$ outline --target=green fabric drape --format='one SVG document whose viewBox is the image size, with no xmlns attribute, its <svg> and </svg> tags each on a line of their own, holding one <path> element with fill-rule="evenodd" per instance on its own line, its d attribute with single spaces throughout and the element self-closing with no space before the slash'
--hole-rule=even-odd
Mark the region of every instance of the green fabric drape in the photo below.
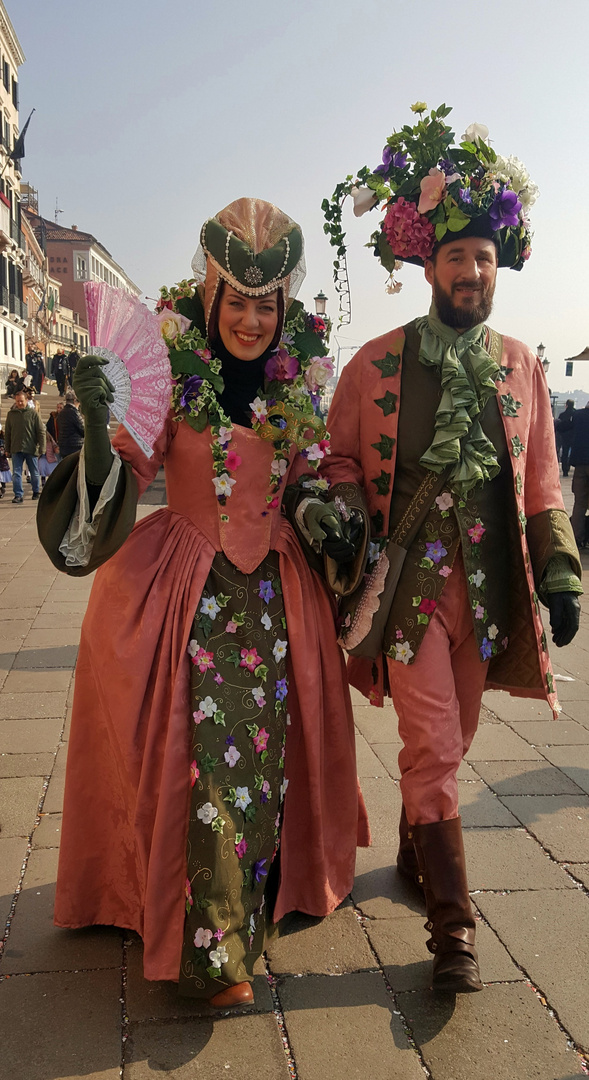
<svg viewBox="0 0 589 1080">
<path fill-rule="evenodd" d="M 416 325 L 421 337 L 419 359 L 424 365 L 439 368 L 442 390 L 442 398 L 436 413 L 434 439 L 420 460 L 421 465 L 439 474 L 446 466 L 452 466 L 448 479 L 448 487 L 459 496 L 464 497 L 476 487 L 497 475 L 499 471 L 496 450 L 483 431 L 478 418 L 490 397 L 497 393 L 496 376 L 500 368 L 483 346 L 485 327 L 482 323 L 462 333 L 442 323 L 433 302 L 429 314 L 417 320 Z"/>
</svg>

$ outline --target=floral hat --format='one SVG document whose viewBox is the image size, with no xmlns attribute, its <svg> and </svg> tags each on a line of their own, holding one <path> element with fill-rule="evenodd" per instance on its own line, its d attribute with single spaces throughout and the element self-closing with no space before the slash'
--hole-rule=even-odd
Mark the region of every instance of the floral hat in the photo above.
<svg viewBox="0 0 589 1080">
<path fill-rule="evenodd" d="M 385 214 L 368 242 L 390 275 L 387 291 L 396 293 L 402 287 L 393 275 L 405 261 L 421 265 L 432 255 L 435 247 L 459 236 L 483 236 L 495 240 L 499 266 L 520 270 L 531 254 L 531 235 L 528 212 L 539 193 L 521 161 L 514 157 L 504 158 L 497 154 L 488 142 L 489 130 L 484 124 L 473 123 L 467 128 L 459 144 L 454 145 L 455 136 L 445 119 L 452 109 L 443 104 L 428 115 L 426 102 L 416 102 L 410 109 L 420 117 L 414 127 L 407 125 L 387 138 L 380 164 L 372 171 L 366 167 L 337 186 L 330 201 L 325 199 L 321 205 L 326 219 L 324 229 L 338 253 L 334 275 L 340 291 L 346 256 L 345 234 L 342 230 L 342 205 L 348 195 L 353 197 L 356 217 L 378 206 Z"/>
</svg>

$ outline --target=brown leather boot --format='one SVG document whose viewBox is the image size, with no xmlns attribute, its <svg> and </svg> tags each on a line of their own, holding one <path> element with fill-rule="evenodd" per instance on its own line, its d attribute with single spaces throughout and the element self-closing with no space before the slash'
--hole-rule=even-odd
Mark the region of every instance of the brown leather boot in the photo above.
<svg viewBox="0 0 589 1080">
<path fill-rule="evenodd" d="M 400 840 L 396 863 L 398 873 L 416 887 L 423 897 L 423 885 L 419 879 L 420 872 L 414 845 L 412 829 L 408 822 L 405 809 L 403 803 L 399 824 L 399 836 Z"/>
<path fill-rule="evenodd" d="M 242 982 L 231 986 L 224 990 L 219 992 L 209 1000 L 209 1004 L 216 1008 L 230 1008 L 253 1003 L 254 998 L 251 983 L 247 981 Z"/>
<path fill-rule="evenodd" d="M 428 921 L 424 927 L 432 933 L 426 947 L 434 954 L 432 989 L 459 993 L 467 993 L 482 990 L 475 939 L 475 922 L 468 890 L 460 817 L 453 819 L 412 827 L 413 839 L 425 892 Z"/>
</svg>

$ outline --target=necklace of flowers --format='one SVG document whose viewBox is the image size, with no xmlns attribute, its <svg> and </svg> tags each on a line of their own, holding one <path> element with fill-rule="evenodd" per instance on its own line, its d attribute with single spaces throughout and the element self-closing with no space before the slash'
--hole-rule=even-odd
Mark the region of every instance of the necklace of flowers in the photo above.
<svg viewBox="0 0 589 1080">
<path fill-rule="evenodd" d="M 311 356 L 295 346 L 295 334 L 303 334 L 308 341 L 309 332 L 318 337 L 317 346 L 329 329 L 323 320 L 307 314 L 299 304 L 288 324 L 289 333 L 284 333 L 278 347 L 271 355 L 265 368 L 267 386 L 263 397 L 257 396 L 250 404 L 252 411 L 252 429 L 275 444 L 264 515 L 279 505 L 279 491 L 289 467 L 291 446 L 294 442 L 315 472 L 329 450 L 329 438 L 323 422 L 315 413 L 321 390 L 333 373 L 334 364 L 331 358 L 319 355 Z M 168 346 L 174 387 L 171 402 L 176 422 L 183 420 L 200 433 L 209 424 L 211 429 L 215 493 L 220 504 L 225 506 L 237 479 L 232 475 L 242 463 L 241 457 L 230 447 L 234 425 L 221 407 L 218 396 L 223 390 L 221 363 L 203 333 L 177 308 L 193 298 L 195 281 L 184 280 L 171 288 L 162 287 L 156 310 L 162 336 Z M 221 514 L 221 521 L 228 521 L 228 514 Z"/>
</svg>

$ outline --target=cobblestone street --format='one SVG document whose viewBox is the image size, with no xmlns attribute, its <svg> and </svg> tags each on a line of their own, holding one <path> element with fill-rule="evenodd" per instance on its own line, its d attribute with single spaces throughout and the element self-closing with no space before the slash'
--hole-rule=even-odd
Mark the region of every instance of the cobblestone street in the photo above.
<svg viewBox="0 0 589 1080">
<path fill-rule="evenodd" d="M 589 595 L 582 598 L 585 622 L 572 645 L 552 653 L 563 714 L 553 723 L 547 705 L 494 692 L 485 694 L 479 731 L 459 775 L 470 889 L 480 916 L 478 939 L 484 993 L 456 997 L 432 994 L 423 910 L 394 869 L 400 801 L 395 710 L 376 710 L 354 694 L 359 772 L 373 830 L 373 847 L 359 851 L 353 896 L 325 921 L 292 916 L 258 968 L 254 1009 L 223 1015 L 177 995 L 174 985 L 148 983 L 142 978 L 140 942 L 135 935 L 112 928 L 66 931 L 53 928 L 52 919 L 68 730 L 79 631 L 92 581 L 57 574 L 39 545 L 29 487 L 23 505 L 12 506 L 10 485 L 0 507 L 0 918 L 6 927 L 0 971 L 1 1080 L 146 1080 L 153 1077 L 253 1080 L 420 1080 L 571 1080 L 589 1073 L 583 1054 L 589 1051 Z M 166 498 L 162 482 L 157 480 L 141 503 L 143 516 Z M 583 554 L 586 584 L 589 590 L 589 555 Z M 570 513 L 570 479 L 563 482 Z"/>
</svg>

